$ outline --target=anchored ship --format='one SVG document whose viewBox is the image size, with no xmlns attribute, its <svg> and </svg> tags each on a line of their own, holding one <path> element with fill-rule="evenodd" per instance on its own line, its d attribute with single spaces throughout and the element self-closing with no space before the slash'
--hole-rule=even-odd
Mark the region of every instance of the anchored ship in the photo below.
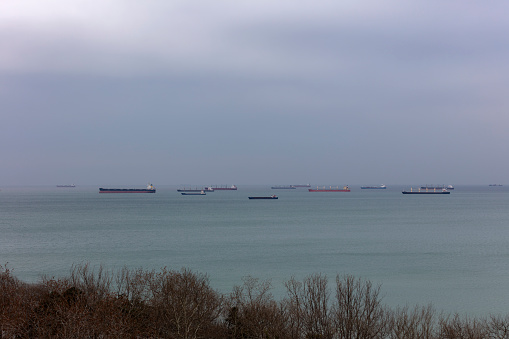
<svg viewBox="0 0 509 339">
<path fill-rule="evenodd" d="M 383 185 L 377 186 L 361 186 L 361 189 L 386 189 L 386 186 L 382 184 Z"/>
<path fill-rule="evenodd" d="M 146 189 L 127 189 L 107 188 L 99 188 L 99 193 L 155 193 L 156 191 L 155 187 L 151 184 L 149 182 Z"/>
<path fill-rule="evenodd" d="M 291 186 L 286 186 L 279 185 L 275 186 L 272 186 L 271 189 L 296 189 L 296 186 L 290 185 Z"/>
<path fill-rule="evenodd" d="M 203 190 L 197 192 L 193 191 L 181 192 L 181 195 L 206 195 L 206 192 Z"/>
<path fill-rule="evenodd" d="M 196 192 L 207 191 L 212 192 L 215 190 L 209 187 L 205 188 L 199 188 L 195 187 L 194 189 L 192 188 L 180 188 L 176 190 L 179 192 Z"/>
<path fill-rule="evenodd" d="M 341 189 L 340 190 L 339 186 L 334 187 L 330 186 L 327 189 L 324 185 L 323 187 L 318 187 L 315 189 L 310 189 L 307 191 L 312 192 L 350 192 L 350 190 L 348 186 L 345 186 Z"/>
<path fill-rule="evenodd" d="M 419 189 L 416 191 L 414 191 L 411 187 L 410 191 L 404 191 L 401 193 L 406 194 L 451 194 L 449 193 L 451 192 L 444 188 L 440 189 L 427 189 L 423 190 Z"/>
<path fill-rule="evenodd" d="M 444 185 L 424 185 L 426 186 L 421 186 L 421 189 L 436 189 L 440 190 L 445 189 L 450 190 L 454 190 L 454 186 L 452 185 L 448 185 L 447 187 Z"/>
<path fill-rule="evenodd" d="M 237 186 L 233 185 L 229 186 L 225 185 L 226 186 L 209 186 L 205 187 L 205 190 L 215 190 L 213 191 L 220 190 L 237 190 Z"/>
<path fill-rule="evenodd" d="M 250 199 L 277 199 L 279 198 L 275 195 L 270 195 L 272 196 L 259 196 L 247 197 Z"/>
</svg>

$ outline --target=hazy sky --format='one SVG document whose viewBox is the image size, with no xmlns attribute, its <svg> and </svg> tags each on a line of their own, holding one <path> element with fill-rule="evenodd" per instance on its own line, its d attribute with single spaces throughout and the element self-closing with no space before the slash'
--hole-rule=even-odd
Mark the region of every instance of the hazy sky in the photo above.
<svg viewBox="0 0 509 339">
<path fill-rule="evenodd" d="M 98 185 L 191 184 L 409 184 L 470 184 L 509 183 L 509 2 L 505 0 L 483 1 L 405 0 L 257 1 L 133 0 L 0 0 L 0 185 L 64 184 Z"/>
</svg>

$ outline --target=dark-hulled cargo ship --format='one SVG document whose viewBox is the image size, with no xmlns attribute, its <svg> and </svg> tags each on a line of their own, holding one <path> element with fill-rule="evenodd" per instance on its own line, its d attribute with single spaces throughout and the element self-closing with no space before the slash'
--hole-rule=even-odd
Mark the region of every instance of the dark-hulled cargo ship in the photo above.
<svg viewBox="0 0 509 339">
<path fill-rule="evenodd" d="M 438 189 L 427 189 L 423 190 L 419 189 L 420 190 L 413 190 L 412 187 L 410 191 L 402 191 L 402 194 L 429 194 L 451 194 L 449 193 L 451 192 L 446 189 L 445 188 L 437 190 Z"/>
<path fill-rule="evenodd" d="M 275 195 L 270 195 L 272 196 L 255 196 L 249 197 L 247 198 L 251 200 L 268 199 L 277 199 L 279 198 Z"/>
<path fill-rule="evenodd" d="M 155 188 L 152 184 L 148 184 L 146 189 L 131 189 L 111 188 L 99 188 L 99 193 L 156 193 L 156 189 Z"/>
<path fill-rule="evenodd" d="M 232 186 L 209 186 L 205 187 L 205 190 L 212 190 L 216 191 L 225 190 L 237 190 L 237 187 L 234 185 L 230 185 Z"/>
<path fill-rule="evenodd" d="M 379 186 L 361 186 L 361 189 L 386 189 L 386 185 L 383 184 Z"/>
<path fill-rule="evenodd" d="M 206 188 L 200 188 L 194 187 L 196 188 L 178 188 L 177 191 L 180 192 L 199 192 L 206 191 L 213 192 L 214 190 L 208 187 Z"/>
<path fill-rule="evenodd" d="M 350 192 L 350 188 L 348 186 L 344 186 L 342 189 L 337 186 L 335 187 L 330 186 L 328 188 L 324 186 L 325 187 L 318 187 L 315 189 L 308 189 L 309 192 Z"/>
</svg>

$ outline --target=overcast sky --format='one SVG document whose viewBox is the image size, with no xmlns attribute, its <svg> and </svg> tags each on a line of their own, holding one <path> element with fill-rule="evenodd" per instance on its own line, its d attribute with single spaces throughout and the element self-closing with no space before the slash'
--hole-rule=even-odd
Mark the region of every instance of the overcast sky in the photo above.
<svg viewBox="0 0 509 339">
<path fill-rule="evenodd" d="M 505 0 L 483 1 L 405 0 L 279 1 L 111 0 L 1 0 L 0 5 L 0 185 L 50 185 L 61 184 L 94 185 L 195 184 L 416 184 L 474 184 L 509 183 L 509 2 Z"/>
</svg>

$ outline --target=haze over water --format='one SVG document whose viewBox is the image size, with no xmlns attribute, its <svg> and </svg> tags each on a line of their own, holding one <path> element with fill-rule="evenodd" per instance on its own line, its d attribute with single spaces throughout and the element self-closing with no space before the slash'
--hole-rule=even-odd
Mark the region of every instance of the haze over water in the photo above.
<svg viewBox="0 0 509 339">
<path fill-rule="evenodd" d="M 95 266 L 102 265 L 109 269 L 118 269 L 125 265 L 132 268 L 157 269 L 164 267 L 175 269 L 186 267 L 198 272 L 209 274 L 212 287 L 226 294 L 247 275 L 272 281 L 274 295 L 279 298 L 285 294 L 283 283 L 294 276 L 299 280 L 313 273 L 327 274 L 331 280 L 331 287 L 336 274 L 350 274 L 382 285 L 383 302 L 390 306 L 432 303 L 438 310 L 472 315 L 507 314 L 509 298 L 509 230 L 509 192 L 506 187 L 470 186 L 457 186 L 449 196 L 404 196 L 400 191 L 409 187 L 389 185 L 387 190 L 363 190 L 353 185 L 351 193 L 310 193 L 304 188 L 293 190 L 271 190 L 269 185 L 239 186 L 238 191 L 213 192 L 203 196 L 181 196 L 174 186 L 156 186 L 157 194 L 99 194 L 97 187 L 58 188 L 54 187 L 8 187 L 0 191 L 0 259 L 14 270 L 14 275 L 25 281 L 37 281 L 42 274 L 58 277 L 67 275 L 72 265 L 87 262 Z M 248 200 L 247 196 L 278 194 L 279 200 Z"/>
</svg>

